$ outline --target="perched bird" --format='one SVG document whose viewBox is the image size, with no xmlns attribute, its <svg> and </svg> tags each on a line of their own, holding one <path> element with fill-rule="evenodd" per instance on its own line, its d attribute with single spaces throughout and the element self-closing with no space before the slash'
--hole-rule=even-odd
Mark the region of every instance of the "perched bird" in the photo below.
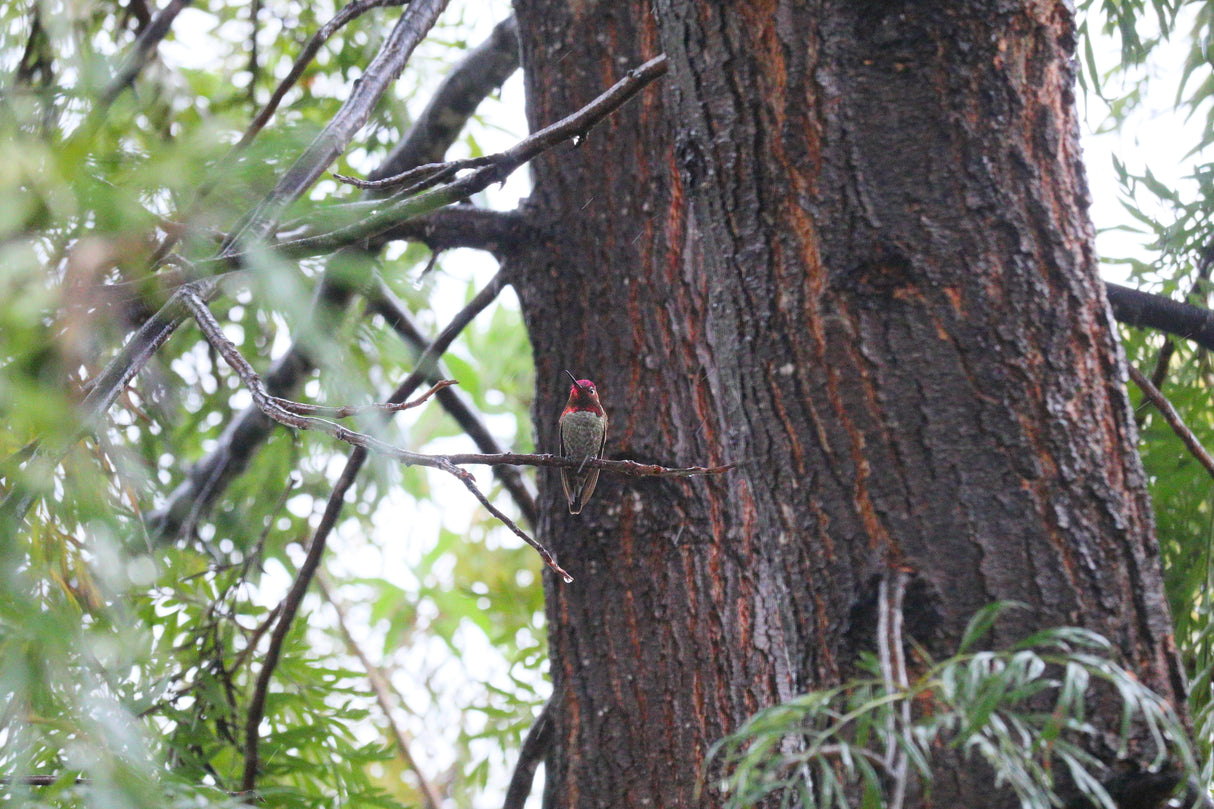
<svg viewBox="0 0 1214 809">
<path fill-rule="evenodd" d="M 587 460 L 600 458 L 604 450 L 608 418 L 599 400 L 594 383 L 587 379 L 579 380 L 566 370 L 565 372 L 573 382 L 567 404 L 559 419 L 560 451 L 563 457 L 580 461 L 581 465 L 575 468 L 561 468 L 561 475 L 570 513 L 578 514 L 595 489 L 600 471 L 595 468 L 584 468 Z"/>
</svg>

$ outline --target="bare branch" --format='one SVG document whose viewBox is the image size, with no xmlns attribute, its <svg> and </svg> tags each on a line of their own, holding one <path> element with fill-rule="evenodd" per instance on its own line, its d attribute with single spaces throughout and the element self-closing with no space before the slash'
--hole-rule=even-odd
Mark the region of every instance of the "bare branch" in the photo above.
<svg viewBox="0 0 1214 809">
<path fill-rule="evenodd" d="M 299 415 L 312 416 L 322 416 L 330 418 L 345 418 L 368 411 L 378 411 L 390 414 L 420 406 L 440 391 L 458 383 L 454 380 L 439 380 L 426 392 L 416 399 L 400 403 L 374 403 L 363 405 L 328 407 L 292 401 L 287 399 L 270 396 L 271 401 L 285 410 Z"/>
<path fill-rule="evenodd" d="M 497 24 L 488 38 L 466 55 L 458 66 L 450 72 L 413 125 L 405 138 L 396 145 L 380 167 L 371 175 L 372 179 L 398 174 L 414 166 L 441 161 L 482 101 L 497 90 L 519 67 L 519 54 L 516 19 L 510 17 Z"/>
<path fill-rule="evenodd" d="M 485 499 L 475 487 L 473 476 L 457 467 L 464 464 L 517 465 L 575 468 L 596 468 L 629 476 L 682 477 L 718 474 L 734 469 L 736 464 L 708 467 L 671 468 L 625 460 L 573 459 L 555 455 L 506 453 L 434 456 L 411 452 L 364 433 L 352 430 L 325 419 L 302 414 L 309 411 L 347 414 L 364 408 L 325 408 L 288 402 L 269 395 L 264 382 L 234 344 L 223 333 L 222 328 L 199 295 L 187 290 L 180 298 L 195 319 L 208 342 L 238 374 L 258 407 L 271 419 L 294 429 L 318 431 L 362 449 L 392 458 L 405 464 L 441 469 L 459 478 L 486 507 L 517 534 L 538 550 L 553 569 L 562 573 L 543 546 L 531 539 Z M 437 360 L 437 356 L 423 357 L 410 379 L 416 377 L 423 366 L 432 366 Z M 389 403 L 374 406 L 389 411 L 403 409 L 395 395 Z M 404 406 L 414 406 L 445 385 L 439 384 L 420 400 Z M 458 325 L 459 331 L 470 321 L 469 317 Z"/>
<path fill-rule="evenodd" d="M 260 410 L 272 420 L 294 429 L 319 431 L 339 440 L 388 456 L 407 464 L 442 468 L 441 462 L 431 457 L 401 449 L 372 436 L 349 429 L 326 419 L 296 413 L 280 404 L 282 400 L 269 395 L 264 382 L 234 344 L 223 333 L 222 328 L 205 303 L 195 294 L 188 292 L 182 295 L 182 301 L 194 318 L 207 341 L 239 376 Z"/>
<path fill-rule="evenodd" d="M 1190 452 L 1206 469 L 1209 474 L 1214 478 L 1214 459 L 1183 421 L 1172 405 L 1154 385 L 1140 372 L 1133 366 L 1126 363 L 1131 378 L 1142 391 L 1145 397 L 1157 408 L 1169 425 L 1186 446 Z"/>
<path fill-rule="evenodd" d="M 361 459 L 355 466 L 348 463 L 333 490 L 304 560 L 287 594 L 277 609 L 279 613 L 272 632 L 269 645 L 251 695 L 245 727 L 245 762 L 241 788 L 244 793 L 251 793 L 255 788 L 259 762 L 260 725 L 265 713 L 265 703 L 273 673 L 278 663 L 287 634 L 322 558 L 329 534 L 335 525 L 341 510 L 345 492 L 350 488 L 361 466 Z"/>
<path fill-rule="evenodd" d="M 123 90 L 130 86 L 138 74 L 148 62 L 159 44 L 167 35 L 176 16 L 186 7 L 191 4 L 192 0 L 171 0 L 140 33 L 131 52 L 126 59 L 123 65 L 101 93 L 93 115 L 101 114 L 113 103 Z"/>
<path fill-rule="evenodd" d="M 276 247 L 283 255 L 297 257 L 326 252 L 379 235 L 402 221 L 420 216 L 460 201 L 504 179 L 523 164 L 560 143 L 583 136 L 596 124 L 621 106 L 668 70 L 665 55 L 654 58 L 632 70 L 621 80 L 577 112 L 525 138 L 507 150 L 475 161 L 483 166 L 450 183 L 414 196 L 391 197 L 383 209 L 353 224 L 319 235 L 281 242 Z M 453 165 L 461 168 L 469 161 L 454 161 Z"/>
<path fill-rule="evenodd" d="M 480 419 L 454 390 L 443 389 L 438 394 L 438 402 L 484 453 L 497 454 L 503 451 L 495 439 Z M 431 344 L 419 331 L 407 310 L 382 283 L 379 292 L 371 302 L 371 311 L 380 315 L 408 343 L 420 353 L 427 351 Z M 537 522 L 538 514 L 536 503 L 519 470 L 515 466 L 497 465 L 491 469 L 510 495 L 528 523 L 534 526 Z"/>
<path fill-rule="evenodd" d="M 405 186 L 399 193 L 403 196 L 408 196 L 451 178 L 459 171 L 493 165 L 496 156 L 490 155 L 421 165 L 393 176 L 372 180 L 364 180 L 336 173 L 332 174 L 337 181 L 365 190 L 400 189 Z"/>
<path fill-rule="evenodd" d="M 570 459 L 559 455 L 539 454 L 502 453 L 498 454 L 455 454 L 444 457 L 452 463 L 459 465 L 485 464 L 496 465 L 501 464 L 543 467 L 572 468 L 593 468 L 630 477 L 687 477 L 722 474 L 737 467 L 736 463 L 710 467 L 695 466 L 689 467 L 669 467 L 626 460 L 612 460 L 600 458 Z"/>
<path fill-rule="evenodd" d="M 481 188 L 503 179 L 511 171 L 562 142 L 584 136 L 598 123 L 667 71 L 666 55 L 659 55 L 630 71 L 607 90 L 576 112 L 530 135 L 506 151 L 490 156 L 462 161 L 453 161 L 445 165 L 460 168 L 483 166 L 497 169 L 501 174 L 486 182 Z M 396 178 L 387 178 L 384 182 L 401 179 L 399 174 Z"/>
<path fill-rule="evenodd" d="M 486 251 L 500 258 L 520 243 L 533 237 L 531 227 L 526 217 L 517 211 L 499 212 L 467 206 L 453 206 L 399 224 L 381 233 L 379 237 L 382 241 L 408 240 L 421 242 L 436 252 L 452 248 L 466 247 Z"/>
<path fill-rule="evenodd" d="M 1157 329 L 1192 341 L 1206 348 L 1214 350 L 1214 311 L 1175 301 L 1165 296 L 1143 292 L 1113 283 L 1105 282 L 1106 292 L 1116 320 L 1132 327 Z"/>
<path fill-rule="evenodd" d="M 408 0 L 352 0 L 310 38 L 294 61 L 290 70 L 275 89 L 271 97 L 254 118 L 239 141 L 229 151 L 225 160 L 229 160 L 244 149 L 264 127 L 277 109 L 283 97 L 297 82 L 323 45 L 338 31 L 350 22 L 374 8 L 385 6 L 397 6 Z"/>
<path fill-rule="evenodd" d="M 574 578 L 558 564 L 555 558 L 544 545 L 521 529 L 516 523 L 492 504 L 476 485 L 472 474 L 453 464 L 445 458 L 440 458 L 441 468 L 458 478 L 490 514 L 495 517 L 527 544 L 538 552 L 543 562 L 567 583 L 572 583 Z"/>
</svg>

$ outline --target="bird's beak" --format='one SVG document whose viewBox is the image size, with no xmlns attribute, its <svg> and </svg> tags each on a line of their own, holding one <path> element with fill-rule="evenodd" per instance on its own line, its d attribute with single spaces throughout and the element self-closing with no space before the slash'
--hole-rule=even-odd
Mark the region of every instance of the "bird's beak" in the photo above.
<svg viewBox="0 0 1214 809">
<path fill-rule="evenodd" d="M 574 385 L 580 389 L 581 385 L 577 379 L 567 368 L 564 372 L 565 372 L 573 382 Z"/>
</svg>

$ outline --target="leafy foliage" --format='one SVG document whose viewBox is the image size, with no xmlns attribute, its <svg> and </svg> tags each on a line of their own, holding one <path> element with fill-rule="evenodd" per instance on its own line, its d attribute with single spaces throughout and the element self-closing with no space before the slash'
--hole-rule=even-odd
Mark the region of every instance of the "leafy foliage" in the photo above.
<svg viewBox="0 0 1214 809">
<path fill-rule="evenodd" d="M 1214 140 L 1214 68 L 1209 49 L 1214 23 L 1210 4 L 1185 0 L 1142 0 L 1130 2 L 1085 2 L 1084 78 L 1089 90 L 1109 103 L 1105 130 L 1132 129 L 1160 114 L 1173 114 L 1189 141 L 1135 160 L 1115 153 L 1112 168 L 1118 182 L 1126 221 L 1113 227 L 1138 242 L 1103 259 L 1115 272 L 1125 272 L 1134 286 L 1159 291 L 1198 306 L 1208 307 L 1212 251 L 1211 208 L 1214 174 L 1208 148 Z M 1154 503 L 1168 595 L 1176 625 L 1176 636 L 1191 678 L 1191 707 L 1196 717 L 1198 751 L 1206 766 L 1203 784 L 1213 783 L 1210 765 L 1214 710 L 1211 588 L 1214 488 L 1206 471 L 1190 456 L 1172 430 L 1131 385 L 1140 429 L 1142 454 Z M 1127 360 L 1149 375 L 1156 371 L 1158 384 L 1197 438 L 1207 447 L 1214 446 L 1214 424 L 1210 417 L 1211 365 L 1207 351 L 1141 331 L 1122 329 Z M 1099 66 L 1094 43 L 1096 29 L 1115 35 L 1120 42 L 1121 56 L 1113 65 Z M 1171 96 L 1173 111 L 1158 99 L 1164 94 Z"/>
<path fill-rule="evenodd" d="M 18 805 L 201 806 L 245 805 L 231 793 L 240 788 L 250 698 L 270 626 L 341 466 L 332 441 L 276 431 L 207 511 L 188 515 L 187 539 L 163 543 L 144 528 L 186 479 L 190 463 L 215 448 L 249 399 L 233 373 L 192 335 L 167 344 L 99 427 L 80 423 L 85 381 L 93 379 L 134 325 L 163 304 L 169 284 L 152 271 L 156 247 L 170 233 L 187 262 L 212 256 L 218 238 L 262 197 L 334 114 L 391 29 L 398 7 L 375 8 L 330 38 L 268 125 L 238 156 L 232 147 L 311 35 L 335 14 L 335 1 L 208 2 L 187 10 L 132 87 L 106 95 L 145 22 L 141 4 L 24 0 L 0 5 L 0 496 L 27 489 L 42 503 L 22 522 L 0 518 L 0 797 Z M 347 503 L 326 560 L 335 600 L 348 605 L 357 641 L 403 694 L 389 714 L 430 748 L 413 751 L 435 786 L 458 805 L 472 805 L 514 748 L 540 702 L 546 660 L 538 563 L 482 513 L 432 505 L 447 483 L 373 459 Z M 317 366 L 298 398 L 327 403 L 359 403 L 383 398 L 412 368 L 417 356 L 378 317 L 313 302 L 324 273 L 365 292 L 381 282 L 405 302 L 424 332 L 433 333 L 474 292 L 485 273 L 442 262 L 420 277 L 430 256 L 419 246 L 289 266 L 268 254 L 214 305 L 226 332 L 263 373 L 292 341 L 307 347 Z M 420 804 L 424 788 L 397 751 L 382 743 L 384 718 L 367 687 L 361 663 L 324 598 L 310 595 L 287 636 L 259 730 L 261 797 L 272 806 Z M 1090 680 L 1127 688 L 1125 700 L 1166 739 L 1175 731 L 1166 711 L 1123 681 L 1097 639 L 1068 630 L 1001 653 L 969 653 L 933 666 L 915 688 L 943 710 L 889 740 L 925 773 L 928 740 L 944 740 L 988 760 L 1015 755 L 1015 741 L 1042 740 L 1052 754 L 1091 765 L 1074 741 L 1089 732 L 1079 715 L 1016 714 L 1022 697 L 1052 695 L 1076 709 Z M 1208 708 L 1212 670 L 1210 605 L 1210 483 L 1151 414 L 1143 415 L 1144 455 L 1159 515 L 1170 593 L 1199 705 Z M 867 752 L 910 696 L 882 692 L 874 679 L 770 710 L 721 749 L 741 772 L 761 773 L 760 753 L 781 749 L 793 721 L 820 755 L 819 786 L 852 765 L 875 800 L 883 764 Z M 504 301 L 464 333 L 445 366 L 506 447 L 531 450 L 529 349 L 515 306 Z M 1120 168 L 1130 213 L 1152 242 L 1149 257 L 1124 258 L 1142 284 L 1183 291 L 1206 238 L 1212 168 L 1199 164 L 1192 184 L 1176 190 L 1146 171 Z M 1207 121 L 1200 147 L 1211 140 L 1210 10 L 1182 0 L 1092 3 L 1087 25 L 1118 32 L 1122 72 L 1148 61 L 1155 49 L 1184 27 L 1190 42 L 1180 104 Z M 449 13 L 333 170 L 366 174 L 405 133 L 444 71 L 475 36 L 467 7 Z M 1204 441 L 1214 438 L 1208 405 L 1209 359 L 1181 348 L 1169 392 Z M 400 417 L 384 436 L 414 449 L 462 449 L 461 431 L 433 406 Z M 332 200 L 348 193 L 324 179 L 286 212 L 291 225 L 332 223 Z M 1122 97 L 1110 98 L 1114 124 L 1144 103 L 1146 79 L 1129 79 Z M 456 147 L 471 156 L 484 153 L 498 126 L 476 120 Z M 1131 361 L 1149 362 L 1158 339 L 1126 333 Z M 1087 46 L 1086 74 L 1094 93 L 1111 86 Z M 1031 741 L 1016 767 L 1037 774 L 1045 748 Z M 1214 712 L 1200 715 L 1199 741 L 1208 762 Z M 738 780 L 739 795 L 771 786 Z"/>
<path fill-rule="evenodd" d="M 932 765 L 942 750 L 960 751 L 968 762 L 977 759 L 993 773 L 995 786 L 1012 789 L 1025 809 L 1046 809 L 1064 804 L 1056 790 L 1061 771 L 1077 791 L 1104 809 L 1116 809 L 1102 783 L 1110 768 L 1091 751 L 1107 745 L 1106 732 L 1088 719 L 1095 703 L 1115 697 L 1121 704 L 1121 724 L 1115 733 L 1119 757 L 1145 736 L 1154 750 L 1151 769 L 1167 766 L 1190 772 L 1195 768 L 1185 729 L 1171 707 L 1110 658 L 1112 646 L 1097 634 L 1078 628 L 1057 628 L 1038 632 L 1001 651 L 971 651 L 1008 604 L 992 604 L 972 618 L 956 656 L 940 662 L 925 660 L 923 673 L 904 690 L 876 676 L 809 693 L 760 712 L 715 747 L 708 762 L 725 767 L 721 785 L 731 808 L 751 807 L 773 798 L 783 807 L 804 806 L 840 809 L 886 807 L 904 761 L 905 777 L 913 771 L 923 789 L 931 791 Z"/>
<path fill-rule="evenodd" d="M 212 508 L 188 512 L 185 540 L 153 536 L 144 524 L 187 479 L 190 464 L 216 448 L 250 398 L 235 374 L 187 328 L 167 344 L 96 429 L 77 442 L 84 381 L 94 379 L 130 330 L 163 304 L 173 271 L 153 260 L 158 242 L 179 234 L 187 262 L 212 256 L 218 237 L 259 201 L 343 102 L 401 13 L 400 3 L 381 4 L 333 34 L 261 134 L 238 156 L 229 151 L 311 36 L 338 11 L 338 2 L 209 3 L 186 9 L 132 87 L 105 96 L 144 24 L 142 4 L 26 0 L 0 5 L 0 498 L 27 489 L 41 502 L 23 522 L 0 516 L 0 778 L 0 801 L 45 806 L 240 806 L 249 704 L 278 605 L 298 567 L 340 467 L 341 448 L 326 438 L 275 431 Z M 434 789 L 468 806 L 501 771 L 542 699 L 545 650 L 536 559 L 478 510 L 443 513 L 429 503 L 436 484 L 425 474 L 373 460 L 346 504 L 326 561 L 333 599 L 350 606 L 355 639 L 401 694 L 391 719 L 426 745 L 412 752 Z M 382 282 L 405 301 L 423 333 L 433 333 L 486 278 L 486 268 L 439 264 L 422 280 L 429 253 L 418 248 L 291 264 L 263 255 L 212 306 L 228 335 L 263 375 L 293 341 L 305 346 L 319 369 L 306 379 L 297 398 L 336 405 L 382 400 L 413 368 L 417 355 L 380 319 L 353 307 L 316 306 L 315 290 L 322 273 L 365 291 Z M 422 785 L 381 729 L 385 717 L 325 597 L 310 594 L 287 635 L 260 726 L 258 794 L 269 806 L 396 806 L 422 803 Z M 530 354 L 515 306 L 505 301 L 477 322 L 452 349 L 452 367 L 504 446 L 529 447 Z M 401 139 L 438 80 L 488 29 L 455 3 L 334 170 L 365 175 Z M 387 426 L 360 423 L 409 448 L 472 447 L 433 403 Z M 324 179 L 286 213 L 287 226 L 328 224 L 333 198 L 350 194 Z M 474 121 L 456 150 L 476 151 L 498 131 Z"/>
</svg>

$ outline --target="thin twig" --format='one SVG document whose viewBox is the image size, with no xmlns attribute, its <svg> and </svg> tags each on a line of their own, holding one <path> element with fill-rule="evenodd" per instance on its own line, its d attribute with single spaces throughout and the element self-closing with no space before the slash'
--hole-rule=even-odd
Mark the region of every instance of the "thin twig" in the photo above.
<svg viewBox="0 0 1214 809">
<path fill-rule="evenodd" d="M 430 343 L 418 329 L 406 307 L 381 283 L 378 292 L 370 301 L 370 311 L 378 314 L 412 347 L 420 354 L 428 350 Z M 444 389 L 437 394 L 439 403 L 473 441 L 482 453 L 495 454 L 504 452 L 483 422 L 454 390 Z M 538 512 L 534 497 L 517 467 L 506 465 L 492 466 L 492 471 L 512 498 L 528 523 L 534 526 L 538 519 Z M 437 380 L 437 371 L 428 380 Z"/>
<path fill-rule="evenodd" d="M 397 403 L 376 403 L 335 407 L 329 407 L 293 401 L 279 397 L 270 397 L 271 401 L 286 410 L 299 415 L 320 416 L 331 418 L 347 418 L 364 412 L 375 411 L 386 413 L 395 413 L 422 405 L 441 390 L 457 384 L 457 380 L 439 380 L 430 389 L 420 396 L 407 402 Z"/>
<path fill-rule="evenodd" d="M 336 174 L 340 180 L 363 188 L 382 188 L 398 186 L 419 177 L 445 171 L 456 171 L 476 168 L 482 170 L 471 176 L 476 177 L 482 174 L 500 174 L 484 184 L 482 188 L 502 179 L 510 172 L 542 153 L 564 141 L 584 136 L 598 123 L 625 103 L 651 82 L 666 73 L 668 66 L 664 53 L 631 70 L 611 87 L 576 112 L 528 136 L 509 149 L 492 155 L 420 166 L 395 176 L 373 181 L 362 181 Z"/>
<path fill-rule="evenodd" d="M 462 170 L 485 167 L 494 164 L 496 156 L 491 155 L 443 162 L 420 165 L 396 175 L 384 178 L 371 180 L 364 180 L 336 173 L 332 174 L 334 178 L 343 183 L 365 190 L 379 190 L 397 188 L 416 180 L 417 184 L 406 189 L 400 194 L 407 195 L 418 189 L 422 183 L 435 183 L 448 178 Z"/>
<path fill-rule="evenodd" d="M 395 740 L 398 752 L 405 765 L 414 775 L 417 780 L 423 803 L 426 809 L 439 809 L 438 793 L 421 769 L 411 750 L 411 741 L 406 730 L 397 723 L 393 716 L 393 705 L 405 705 L 404 699 L 392 686 L 389 679 L 378 665 L 374 664 L 350 631 L 348 618 L 344 607 L 336 597 L 324 571 L 320 570 L 317 575 L 317 585 L 323 597 L 333 608 L 337 616 L 338 626 L 348 650 L 358 658 L 365 672 L 379 707 Z"/>
<path fill-rule="evenodd" d="M 454 454 L 445 456 L 446 460 L 458 465 L 497 465 L 501 464 L 542 467 L 571 468 L 594 468 L 630 477 L 687 477 L 722 474 L 738 467 L 737 462 L 716 466 L 669 467 L 627 460 L 591 459 L 570 459 L 559 455 L 541 454 L 500 453 L 496 454 Z"/>
<path fill-rule="evenodd" d="M 373 9 L 385 6 L 399 6 L 408 0 L 353 0 L 341 9 L 310 38 L 294 61 L 289 72 L 278 85 L 267 102 L 254 118 L 240 139 L 227 154 L 224 162 L 236 156 L 255 138 L 272 116 L 286 94 L 297 82 L 321 48 L 336 32 L 355 19 Z"/>
<path fill-rule="evenodd" d="M 266 416 L 279 423 L 295 429 L 320 431 L 337 439 L 392 458 L 406 464 L 442 468 L 442 460 L 399 448 L 372 436 L 349 429 L 326 419 L 298 414 L 280 405 L 278 399 L 269 395 L 264 382 L 234 344 L 222 331 L 222 327 L 204 302 L 196 295 L 188 292 L 182 296 L 182 301 L 194 318 L 208 343 L 218 352 L 241 379 L 256 404 Z"/>
<path fill-rule="evenodd" d="M 1214 478 L 1214 460 L 1198 439 L 1184 423 L 1182 419 L 1168 400 L 1146 377 L 1133 366 L 1127 364 L 1130 377 L 1140 389 L 1146 398 L 1154 404 L 1172 429 L 1182 441 L 1191 453 L 1206 469 L 1209 474 Z"/>
<path fill-rule="evenodd" d="M 497 24 L 489 36 L 470 52 L 450 71 L 411 127 L 406 137 L 395 145 L 381 165 L 370 175 L 371 179 L 397 174 L 414 166 L 441 161 L 482 102 L 499 88 L 519 67 L 519 47 L 516 19 L 509 17 Z"/>
<path fill-rule="evenodd" d="M 492 504 L 476 485 L 474 476 L 469 472 L 442 458 L 443 464 L 438 467 L 458 478 L 471 493 L 475 496 L 482 506 L 527 544 L 537 551 L 546 565 L 562 578 L 565 583 L 573 583 L 573 577 L 558 564 L 555 558 L 544 545 L 524 531 L 512 520 Z"/>
</svg>

